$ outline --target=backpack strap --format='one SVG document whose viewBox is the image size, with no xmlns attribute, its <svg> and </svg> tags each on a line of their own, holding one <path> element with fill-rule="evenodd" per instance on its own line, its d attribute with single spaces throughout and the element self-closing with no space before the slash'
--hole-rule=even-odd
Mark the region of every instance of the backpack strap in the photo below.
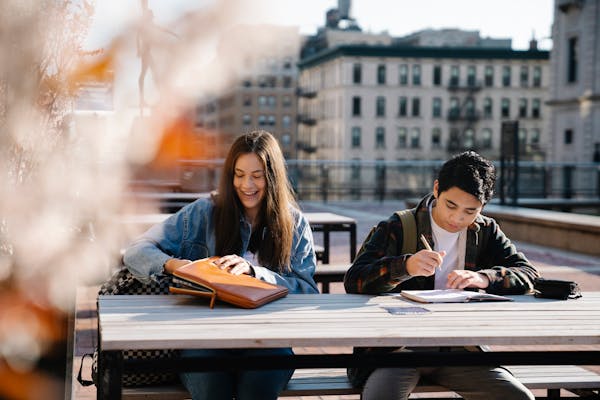
<svg viewBox="0 0 600 400">
<path fill-rule="evenodd" d="M 417 246 L 417 229 L 416 224 L 415 217 L 413 213 L 413 209 L 404 209 L 406 210 L 396 211 L 396 212 L 402 223 L 403 233 L 403 237 L 402 254 L 412 254 L 416 252 Z"/>
</svg>

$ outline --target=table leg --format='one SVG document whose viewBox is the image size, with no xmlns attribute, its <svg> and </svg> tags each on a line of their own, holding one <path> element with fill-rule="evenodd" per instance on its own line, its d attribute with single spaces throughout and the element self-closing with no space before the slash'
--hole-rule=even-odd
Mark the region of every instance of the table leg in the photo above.
<svg viewBox="0 0 600 400">
<path fill-rule="evenodd" d="M 357 242 L 356 244 L 357 239 L 356 224 L 352 224 L 351 226 L 350 233 L 350 261 L 353 262 L 356 256 L 356 248 Z"/>
<path fill-rule="evenodd" d="M 323 227 L 324 252 L 323 255 L 323 264 L 329 264 L 330 246 L 330 229 L 329 225 L 325 224 Z"/>
</svg>

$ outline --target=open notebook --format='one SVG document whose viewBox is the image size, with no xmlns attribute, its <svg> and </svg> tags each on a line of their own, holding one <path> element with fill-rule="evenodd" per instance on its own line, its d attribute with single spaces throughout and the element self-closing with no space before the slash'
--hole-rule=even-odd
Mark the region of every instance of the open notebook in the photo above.
<svg viewBox="0 0 600 400">
<path fill-rule="evenodd" d="M 512 299 L 508 297 L 486 293 L 456 289 L 441 289 L 439 290 L 405 290 L 401 291 L 400 295 L 411 300 L 423 303 L 456 303 L 482 301 L 512 301 Z"/>
</svg>

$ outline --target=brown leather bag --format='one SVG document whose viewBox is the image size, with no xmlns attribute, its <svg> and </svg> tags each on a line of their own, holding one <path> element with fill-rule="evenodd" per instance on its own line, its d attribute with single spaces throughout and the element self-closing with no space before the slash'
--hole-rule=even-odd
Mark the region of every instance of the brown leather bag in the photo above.
<svg viewBox="0 0 600 400">
<path fill-rule="evenodd" d="M 171 293 L 191 295 L 210 298 L 210 309 L 214 306 L 215 298 L 241 308 L 256 308 L 287 295 L 289 289 L 279 285 L 275 285 L 247 275 L 234 275 L 222 270 L 213 262 L 220 257 L 210 257 L 187 264 L 174 271 L 173 284 L 169 289 Z"/>
</svg>

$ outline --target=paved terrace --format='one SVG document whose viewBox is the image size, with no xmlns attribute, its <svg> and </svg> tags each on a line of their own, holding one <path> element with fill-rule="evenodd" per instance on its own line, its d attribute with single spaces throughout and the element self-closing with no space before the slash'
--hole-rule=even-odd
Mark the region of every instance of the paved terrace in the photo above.
<svg viewBox="0 0 600 400">
<path fill-rule="evenodd" d="M 578 283 L 583 291 L 600 291 L 600 258 L 580 253 L 563 251 L 555 248 L 515 241 L 515 243 L 539 269 L 544 277 L 549 278 L 574 280 Z M 334 202 L 326 203 L 305 201 L 301 203 L 302 209 L 307 212 L 330 212 L 351 217 L 357 220 L 357 229 L 358 247 L 371 228 L 381 220 L 386 219 L 395 211 L 406 208 L 404 202 L 385 201 L 381 203 L 376 201 L 370 202 L 363 201 L 357 202 Z M 78 291 L 78 298 L 79 308 L 74 345 L 74 378 L 80 363 L 80 359 L 83 354 L 93 351 L 96 338 L 95 297 L 98 286 L 82 288 Z M 331 263 L 348 263 L 348 234 L 344 232 L 333 232 L 331 236 Z M 73 384 L 72 399 L 83 400 L 95 399 L 95 386 L 83 388 L 74 380 Z M 330 396 L 326 397 L 299 397 L 298 400 L 334 399 L 358 399 L 358 396 Z M 342 283 L 332 283 L 331 288 L 331 293 L 344 293 Z M 322 244 L 322 238 L 320 233 L 315 233 L 315 240 L 316 244 Z M 85 363 L 84 378 L 89 372 L 89 363 Z M 332 349 L 322 348 L 321 353 L 326 354 Z M 413 395 L 417 398 L 426 398 L 427 394 Z M 296 349 L 298 353 L 306 349 Z M 593 368 L 600 372 L 600 368 Z"/>
</svg>

